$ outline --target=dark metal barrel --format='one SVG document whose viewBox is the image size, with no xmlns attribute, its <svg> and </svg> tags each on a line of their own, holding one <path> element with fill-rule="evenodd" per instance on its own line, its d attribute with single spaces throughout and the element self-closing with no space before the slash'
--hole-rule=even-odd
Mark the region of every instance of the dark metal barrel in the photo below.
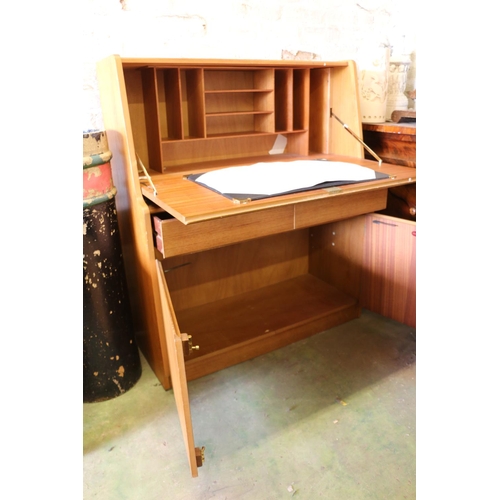
<svg viewBox="0 0 500 500">
<path fill-rule="evenodd" d="M 108 148 L 106 133 L 102 131 L 94 131 L 83 134 L 83 402 L 103 401 L 119 396 L 134 386 L 141 376 L 142 371 L 138 348 L 134 336 L 118 224 L 115 200 L 116 189 L 113 184 L 110 161 L 112 155 Z"/>
</svg>

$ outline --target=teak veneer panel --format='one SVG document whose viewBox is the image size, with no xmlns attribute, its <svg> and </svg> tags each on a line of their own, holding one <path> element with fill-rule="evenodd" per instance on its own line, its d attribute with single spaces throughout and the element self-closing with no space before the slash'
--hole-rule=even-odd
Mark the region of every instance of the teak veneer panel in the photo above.
<svg viewBox="0 0 500 500">
<path fill-rule="evenodd" d="M 309 249 L 309 231 L 305 229 L 246 241 L 233 245 L 202 252 L 165 259 L 163 265 L 165 269 L 173 269 L 166 274 L 173 302 L 177 311 L 220 300 L 274 284 L 308 273 Z"/>
<path fill-rule="evenodd" d="M 351 297 L 359 299 L 364 265 L 364 247 L 362 243 L 365 239 L 365 215 L 364 215 L 314 227 L 310 229 L 309 272 L 325 281 Z"/>
<path fill-rule="evenodd" d="M 313 200 L 306 204 L 297 204 L 295 207 L 295 227 L 298 228 L 312 226 L 356 216 L 385 208 L 386 204 L 387 191 L 383 189 L 371 191 L 362 191 L 351 194 L 349 198 L 340 196 L 333 195 L 327 199 Z"/>
<path fill-rule="evenodd" d="M 274 161 L 287 161 L 322 158 L 341 161 L 348 161 L 389 174 L 391 178 L 341 186 L 334 191 L 322 189 L 262 199 L 240 204 L 236 204 L 231 200 L 200 185 L 184 178 L 184 174 L 165 174 L 152 176 L 157 192 L 156 197 L 149 186 L 143 186 L 143 194 L 154 203 L 186 224 L 249 212 L 253 212 L 280 206 L 309 203 L 317 199 L 334 198 L 361 192 L 373 193 L 366 195 L 365 200 L 370 198 L 376 190 L 409 183 L 409 179 L 415 180 L 416 170 L 395 165 L 383 164 L 379 168 L 377 163 L 372 161 L 332 155 L 317 155 L 278 158 Z M 215 163 L 220 167 L 255 163 L 261 161 L 266 157 L 259 157 L 250 162 L 236 162 L 232 160 L 227 160 Z M 191 173 L 199 173 L 215 168 L 207 165 L 193 166 Z M 357 215 L 361 212 L 344 215 L 346 216 Z M 376 208 L 376 211 L 386 207 L 384 206 Z M 297 227 L 303 227 L 305 223 L 301 223 Z M 329 220 L 336 220 L 333 215 Z M 301 210 L 307 212 L 307 207 Z M 348 199 L 345 204 L 350 204 Z M 271 161 L 267 156 L 267 161 Z M 351 205 L 356 204 L 351 201 Z M 312 222 L 316 224 L 321 222 Z"/>
<path fill-rule="evenodd" d="M 366 230 L 364 268 L 360 301 L 362 306 L 368 309 L 412 327 L 416 327 L 416 222 L 383 215 L 372 214 L 366 216 Z"/>
<path fill-rule="evenodd" d="M 317 200 L 313 200 L 306 204 L 298 204 L 269 208 L 264 211 L 256 211 L 184 225 L 176 219 L 171 218 L 164 220 L 159 216 L 154 216 L 154 222 L 156 247 L 163 257 L 168 257 L 206 250 L 247 240 L 344 219 L 358 215 L 371 212 L 385 208 L 387 192 L 383 189 L 374 191 L 353 193 L 349 198 L 334 196 Z"/>
<path fill-rule="evenodd" d="M 228 135 L 209 137 L 203 140 L 197 139 L 193 139 L 181 141 L 162 141 L 161 146 L 163 157 L 163 161 L 162 166 L 170 172 L 189 169 L 192 165 L 202 163 L 207 157 L 214 161 L 224 161 L 229 157 L 236 161 L 239 159 L 262 155 L 269 155 L 269 151 L 273 148 L 276 138 L 274 134 L 260 133 L 256 133 L 242 135 L 235 133 Z"/>
<path fill-rule="evenodd" d="M 275 122 L 276 132 L 293 130 L 293 73 L 291 68 L 275 70 Z"/>
<path fill-rule="evenodd" d="M 241 362 L 274 349 L 279 348 L 318 332 L 359 316 L 359 307 L 356 300 L 340 292 L 333 287 L 310 275 L 303 275 L 296 278 L 203 306 L 181 311 L 177 314 L 180 329 L 193 337 L 193 343 L 200 345 L 200 350 L 192 354 L 186 361 L 186 372 L 189 380 L 200 377 L 231 364 Z"/>
<path fill-rule="evenodd" d="M 154 217 L 154 225 L 156 233 L 156 246 L 164 258 L 183 254 L 197 252 L 256 238 L 288 231 L 294 228 L 294 206 L 289 206 L 272 208 L 263 212 L 253 212 L 186 225 L 183 224 L 176 219 L 163 220 L 159 217 Z"/>
<path fill-rule="evenodd" d="M 170 300 L 168 289 L 163 271 L 160 262 L 157 261 L 158 278 L 160 282 L 160 294 L 162 306 L 162 311 L 165 327 L 165 338 L 168 348 L 168 354 L 171 371 L 172 386 L 175 400 L 185 444 L 188 460 L 191 470 L 192 477 L 197 477 L 197 463 L 188 393 L 186 372 L 184 361 L 184 353 L 182 337 L 178 326 L 174 309 Z"/>
<path fill-rule="evenodd" d="M 129 105 L 123 70 L 120 60 L 116 55 L 100 62 L 97 66 L 103 116 L 110 150 L 113 154 L 112 163 L 113 182 L 117 190 L 116 199 L 117 213 L 128 287 L 129 288 L 134 330 L 141 349 L 164 387 L 171 387 L 169 365 L 164 331 L 153 241 L 153 234 L 149 209 L 144 200 L 141 190 L 134 147 L 135 141 L 130 118 Z"/>
</svg>

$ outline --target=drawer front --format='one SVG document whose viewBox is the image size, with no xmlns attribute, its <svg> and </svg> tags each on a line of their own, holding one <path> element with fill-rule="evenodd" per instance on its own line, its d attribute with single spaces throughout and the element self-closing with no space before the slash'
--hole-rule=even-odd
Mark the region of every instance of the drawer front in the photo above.
<svg viewBox="0 0 500 500">
<path fill-rule="evenodd" d="M 386 207 L 387 195 L 387 189 L 380 189 L 372 191 L 363 191 L 346 195 L 332 195 L 332 197 L 318 200 L 310 201 L 306 203 L 297 204 L 295 208 L 295 228 L 300 228 L 309 227 L 325 223 L 332 222 L 384 209 Z"/>
<path fill-rule="evenodd" d="M 289 231 L 294 229 L 294 206 L 285 206 L 237 215 L 185 225 L 176 219 L 163 220 L 158 216 L 153 217 L 156 247 L 164 258 L 206 250 L 251 239 Z"/>
</svg>

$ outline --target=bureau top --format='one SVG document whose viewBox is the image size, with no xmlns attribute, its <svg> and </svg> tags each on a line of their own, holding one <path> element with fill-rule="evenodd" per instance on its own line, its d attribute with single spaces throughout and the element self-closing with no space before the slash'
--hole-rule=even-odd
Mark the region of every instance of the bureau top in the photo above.
<svg viewBox="0 0 500 500">
<path fill-rule="evenodd" d="M 344 67 L 349 66 L 349 61 L 333 61 L 301 60 L 270 60 L 214 59 L 200 59 L 180 58 L 176 59 L 164 58 L 120 58 L 123 66 L 128 68 L 153 66 L 158 67 L 191 67 L 195 66 L 206 67 L 248 68 L 253 67 L 275 67 L 288 68 L 292 67 L 309 68 Z"/>
</svg>

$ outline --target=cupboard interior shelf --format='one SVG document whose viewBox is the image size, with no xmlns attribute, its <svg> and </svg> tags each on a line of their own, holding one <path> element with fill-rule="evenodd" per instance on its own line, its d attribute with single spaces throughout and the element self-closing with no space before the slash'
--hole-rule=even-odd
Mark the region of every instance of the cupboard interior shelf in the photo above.
<svg viewBox="0 0 500 500">
<path fill-rule="evenodd" d="M 343 319 L 353 319 L 359 315 L 359 308 L 355 299 L 342 293 L 334 287 L 309 274 L 305 274 L 298 277 L 212 303 L 180 311 L 177 317 L 181 330 L 189 332 L 200 346 L 200 350 L 194 352 L 186 360 L 187 379 L 197 378 L 211 372 L 216 364 L 221 368 L 230 356 L 239 362 L 267 352 L 271 345 L 273 349 L 286 345 L 290 342 L 290 338 L 285 339 L 283 333 L 294 329 L 295 341 L 305 337 L 304 324 L 308 325 L 307 330 L 314 324 L 320 331 L 325 324 L 332 325 L 340 313 Z"/>
<path fill-rule="evenodd" d="M 228 359 L 241 361 L 290 343 L 290 334 L 296 341 L 310 334 L 311 328 L 321 330 L 334 324 L 358 317 L 360 311 L 357 299 L 341 289 L 315 265 L 315 260 L 310 251 L 311 240 L 320 238 L 331 231 L 330 226 L 320 226 L 313 231 L 307 228 L 272 235 L 192 253 L 167 258 L 163 259 L 163 268 L 173 270 L 165 274 L 180 330 L 189 334 L 200 347 L 186 358 L 187 379 L 196 378 L 227 365 Z"/>
</svg>

